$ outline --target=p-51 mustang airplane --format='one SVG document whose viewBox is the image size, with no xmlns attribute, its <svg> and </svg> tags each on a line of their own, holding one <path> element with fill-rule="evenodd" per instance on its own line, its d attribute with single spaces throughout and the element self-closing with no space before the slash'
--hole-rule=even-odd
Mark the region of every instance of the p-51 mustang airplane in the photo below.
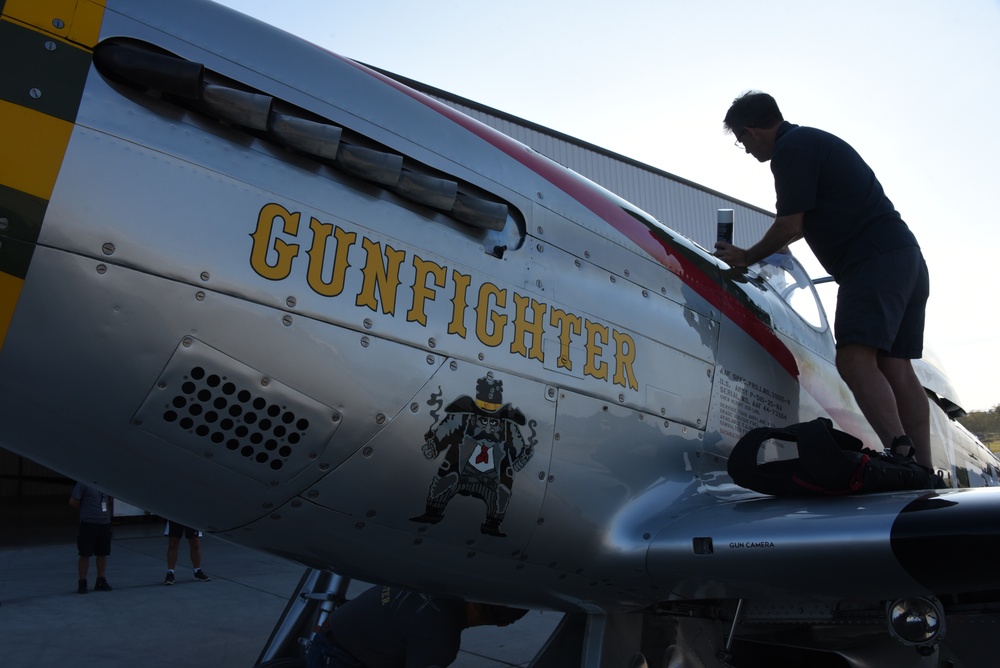
<svg viewBox="0 0 1000 668">
<path fill-rule="evenodd" d="M 875 449 L 878 443 L 833 367 L 833 341 L 810 280 L 796 263 L 737 272 L 629 204 L 528 148 L 389 78 L 205 0 L 0 0 L 0 444 L 147 509 L 316 569 L 302 586 L 312 591 L 327 572 L 471 599 L 569 612 L 534 666 L 623 666 L 641 651 L 651 666 L 788 665 L 986 666 L 996 663 L 990 630 L 1000 608 L 1000 572 L 985 561 L 1000 548 L 998 460 L 952 418 L 962 412 L 945 375 L 929 364 L 920 367 L 932 410 L 934 464 L 950 489 L 821 498 L 765 497 L 734 485 L 725 465 L 735 442 L 749 429 L 828 417 Z M 262 658 L 290 653 L 310 611 L 297 595 Z"/>
</svg>

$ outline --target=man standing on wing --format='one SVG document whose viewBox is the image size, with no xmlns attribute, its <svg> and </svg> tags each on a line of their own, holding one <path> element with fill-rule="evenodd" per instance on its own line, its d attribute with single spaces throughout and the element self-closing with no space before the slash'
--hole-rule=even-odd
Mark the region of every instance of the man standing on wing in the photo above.
<svg viewBox="0 0 1000 668">
<path fill-rule="evenodd" d="M 761 162 L 770 161 L 776 189 L 776 219 L 760 241 L 746 250 L 725 242 L 716 243 L 716 256 L 734 267 L 750 266 L 798 239 L 804 238 L 821 264 L 839 284 L 834 331 L 837 344 L 836 366 L 884 447 L 904 456 L 913 452 L 918 463 L 931 468 L 928 400 L 910 361 L 922 357 L 925 307 L 929 292 L 928 271 L 916 239 L 888 199 L 874 173 L 851 146 L 828 132 L 785 122 L 773 97 L 753 90 L 736 99 L 725 116 L 724 127 L 736 137 L 737 145 Z"/>
</svg>

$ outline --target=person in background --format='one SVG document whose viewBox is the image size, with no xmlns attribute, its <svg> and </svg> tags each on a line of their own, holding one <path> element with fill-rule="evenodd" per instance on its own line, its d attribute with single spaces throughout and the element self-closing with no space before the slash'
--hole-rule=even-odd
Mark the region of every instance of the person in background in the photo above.
<svg viewBox="0 0 1000 668">
<path fill-rule="evenodd" d="M 80 519 L 77 542 L 78 552 L 78 593 L 83 594 L 88 592 L 88 576 L 90 556 L 96 556 L 96 569 L 97 575 L 94 591 L 112 591 L 106 579 L 107 560 L 111 550 L 111 521 L 113 498 L 100 491 L 78 482 L 71 493 L 69 504 L 75 508 L 79 509 Z"/>
<path fill-rule="evenodd" d="M 202 559 L 200 539 L 202 532 L 172 521 L 168 520 L 164 532 L 168 537 L 167 563 L 168 569 L 162 585 L 173 585 L 175 581 L 175 567 L 178 559 L 180 542 L 182 537 L 188 538 L 190 559 L 194 569 L 193 578 L 199 582 L 207 582 L 211 579 L 201 568 Z"/>
</svg>

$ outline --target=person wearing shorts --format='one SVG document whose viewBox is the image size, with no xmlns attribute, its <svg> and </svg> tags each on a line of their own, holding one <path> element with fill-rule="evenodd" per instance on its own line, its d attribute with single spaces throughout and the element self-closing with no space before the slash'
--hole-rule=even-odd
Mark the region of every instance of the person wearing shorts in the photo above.
<svg viewBox="0 0 1000 668">
<path fill-rule="evenodd" d="M 776 192 L 776 218 L 760 241 L 746 250 L 725 242 L 717 242 L 715 255 L 733 267 L 747 267 L 802 237 L 839 286 L 834 328 L 837 368 L 884 447 L 898 454 L 914 456 L 917 462 L 931 468 L 928 400 L 910 360 L 922 357 L 925 309 L 930 287 L 927 268 L 917 241 L 888 198 L 872 170 L 849 144 L 827 132 L 786 122 L 773 98 L 765 93 L 751 91 L 735 99 L 724 118 L 724 128 L 736 137 L 737 146 L 761 162 L 770 161 Z"/>
<path fill-rule="evenodd" d="M 164 532 L 168 537 L 167 564 L 168 568 L 163 583 L 165 585 L 173 585 L 175 581 L 175 568 L 179 554 L 179 547 L 182 537 L 188 539 L 190 558 L 194 569 L 193 576 L 196 582 L 208 582 L 211 578 L 201 569 L 201 545 L 200 540 L 202 532 L 173 521 L 168 520 Z"/>
<path fill-rule="evenodd" d="M 90 558 L 95 556 L 97 576 L 94 591 L 111 591 L 112 587 L 108 583 L 105 576 L 108 556 L 111 550 L 111 510 L 113 499 L 104 493 L 81 483 L 76 483 L 69 500 L 70 505 L 80 510 L 80 520 L 77 540 L 78 554 L 78 593 L 88 593 L 88 575 Z"/>
</svg>

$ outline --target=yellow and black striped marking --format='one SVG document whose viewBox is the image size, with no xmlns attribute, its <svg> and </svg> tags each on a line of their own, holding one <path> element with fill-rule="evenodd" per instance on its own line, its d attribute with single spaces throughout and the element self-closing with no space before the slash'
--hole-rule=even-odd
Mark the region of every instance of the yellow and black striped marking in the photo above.
<svg viewBox="0 0 1000 668">
<path fill-rule="evenodd" d="M 0 349 L 7 334 L 74 124 L 91 62 L 91 50 L 98 40 L 105 0 L 0 0 Z"/>
</svg>

